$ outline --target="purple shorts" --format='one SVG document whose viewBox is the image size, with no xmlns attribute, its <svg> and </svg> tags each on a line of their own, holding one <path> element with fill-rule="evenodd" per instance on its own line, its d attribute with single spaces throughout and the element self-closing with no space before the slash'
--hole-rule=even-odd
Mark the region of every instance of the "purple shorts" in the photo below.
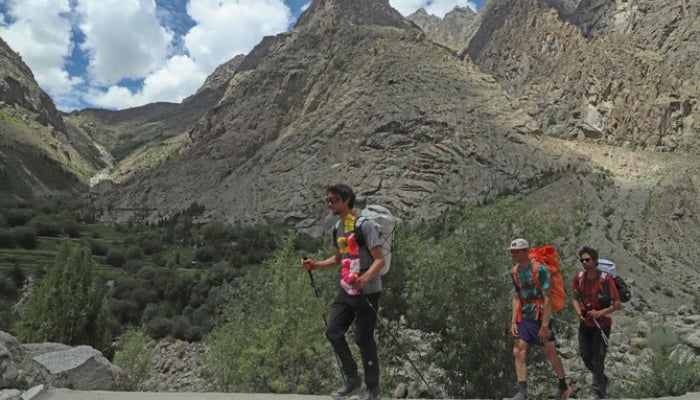
<svg viewBox="0 0 700 400">
<path fill-rule="evenodd" d="M 524 319 L 519 323 L 517 324 L 518 332 L 518 338 L 523 340 L 530 346 L 539 346 L 543 345 L 539 337 L 539 330 L 541 326 L 541 320 L 528 320 Z M 549 329 L 549 336 L 548 341 L 555 341 L 554 320 L 550 318 Z"/>
</svg>

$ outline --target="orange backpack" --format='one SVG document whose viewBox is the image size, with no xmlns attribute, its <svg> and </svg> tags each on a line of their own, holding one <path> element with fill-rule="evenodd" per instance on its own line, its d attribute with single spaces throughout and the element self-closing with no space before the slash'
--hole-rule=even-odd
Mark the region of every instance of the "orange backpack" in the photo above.
<svg viewBox="0 0 700 400">
<path fill-rule="evenodd" d="M 531 248 L 529 252 L 529 257 L 533 261 L 532 273 L 533 281 L 539 291 L 542 292 L 542 289 L 538 279 L 537 271 L 539 264 L 545 265 L 550 273 L 550 286 L 552 302 L 552 311 L 557 312 L 563 309 L 566 301 L 565 286 L 563 277 L 560 271 L 560 261 L 556 250 L 551 244 L 537 248 Z M 513 269 L 513 277 L 516 287 L 520 287 L 517 276 L 517 271 L 518 265 L 516 264 Z"/>
</svg>

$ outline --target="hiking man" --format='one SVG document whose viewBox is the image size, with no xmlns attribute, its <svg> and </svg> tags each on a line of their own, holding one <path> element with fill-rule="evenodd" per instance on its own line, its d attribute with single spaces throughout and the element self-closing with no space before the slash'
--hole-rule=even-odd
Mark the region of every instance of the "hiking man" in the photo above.
<svg viewBox="0 0 700 400">
<path fill-rule="evenodd" d="M 525 239 L 517 238 L 510 243 L 509 250 L 517 267 L 511 277 L 512 291 L 512 304 L 511 333 L 515 340 L 513 350 L 516 374 L 518 382 L 518 392 L 511 400 L 528 400 L 526 357 L 528 346 L 541 346 L 546 358 L 552 366 L 559 381 L 556 400 L 566 400 L 572 391 L 566 382 L 563 362 L 556 352 L 556 341 L 552 316 L 552 305 L 550 285 L 550 273 L 545 265 L 539 264 L 536 271 L 540 289 L 538 288 L 532 275 L 534 261 L 529 258 L 529 244 Z M 517 285 L 516 283 L 515 274 L 517 274 Z"/>
<path fill-rule="evenodd" d="M 579 318 L 579 326 L 578 337 L 580 354 L 587 369 L 591 371 L 593 376 L 593 381 L 591 390 L 593 399 L 606 399 L 608 379 L 604 372 L 604 363 L 608 344 L 607 339 L 610 335 L 612 320 L 608 315 L 621 308 L 621 303 L 617 288 L 612 276 L 597 269 L 598 265 L 598 253 L 594 248 L 584 247 L 579 252 L 579 258 L 584 270 L 574 276 L 573 285 L 573 306 Z"/>
<path fill-rule="evenodd" d="M 353 212 L 355 201 L 355 194 L 348 185 L 338 184 L 326 188 L 328 209 L 340 219 L 333 230 L 333 240 L 334 254 L 328 258 L 320 261 L 308 259 L 301 260 L 303 265 L 308 271 L 330 268 L 341 265 L 340 289 L 331 307 L 326 330 L 326 335 L 340 362 L 345 378 L 345 384 L 330 395 L 335 399 L 345 399 L 359 392 L 362 387 L 362 381 L 358 374 L 358 368 L 345 337 L 350 325 L 355 322 L 355 340 L 361 352 L 366 390 L 361 400 L 381 400 L 379 384 L 379 363 L 374 333 L 376 325 L 378 305 L 382 287 L 380 273 L 384 264 L 384 259 L 378 232 L 373 224 L 363 222 L 359 227 L 355 226 L 356 216 Z M 358 235 L 362 235 L 362 247 L 357 244 L 356 229 Z"/>
</svg>

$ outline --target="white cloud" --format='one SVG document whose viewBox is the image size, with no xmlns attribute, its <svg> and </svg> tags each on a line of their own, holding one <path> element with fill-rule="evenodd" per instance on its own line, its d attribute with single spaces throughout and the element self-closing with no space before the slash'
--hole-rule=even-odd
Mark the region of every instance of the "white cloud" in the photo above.
<svg viewBox="0 0 700 400">
<path fill-rule="evenodd" d="M 54 99 L 58 108 L 67 111 L 88 106 L 122 109 L 157 101 L 177 102 L 194 93 L 215 68 L 238 54 L 246 54 L 266 35 L 273 35 L 287 30 L 292 22 L 293 14 L 283 0 L 188 0 L 186 13 L 178 7 L 182 0 L 165 0 L 156 7 L 155 0 L 1 0 L 4 14 L 0 23 L 0 35 L 27 63 L 41 87 Z M 391 0 L 392 5 L 406 15 L 421 7 L 441 17 L 455 6 L 474 5 L 466 0 Z M 86 60 L 89 64 L 75 67 L 67 62 Z M 71 76 L 67 70 L 77 73 L 88 72 L 86 76 Z M 85 51 L 81 59 L 70 58 L 79 51 Z M 187 33 L 183 32 L 191 22 L 195 24 Z"/>
<path fill-rule="evenodd" d="M 166 62 L 173 34 L 161 26 L 156 16 L 155 0 L 80 0 L 76 10 L 81 16 L 80 28 L 85 36 L 85 41 L 80 47 L 89 54 L 89 71 L 96 84 L 105 85 L 116 83 L 124 79 L 139 79 L 158 70 Z"/>
<path fill-rule="evenodd" d="M 198 0 L 189 2 L 187 11 L 196 24 L 184 37 L 187 54 L 171 56 L 160 68 L 150 72 L 145 78 L 143 86 L 140 90 L 132 91 L 125 87 L 113 85 L 106 89 L 92 88 L 85 97 L 87 101 L 101 107 L 118 109 L 137 106 L 156 101 L 165 101 L 178 102 L 196 92 L 206 78 L 219 65 L 229 60 L 238 54 L 246 54 L 266 35 L 275 34 L 286 30 L 291 20 L 291 12 L 281 0 Z M 154 36 L 158 32 L 150 31 Z"/>
<path fill-rule="evenodd" d="M 406 16 L 411 14 L 421 8 L 424 8 L 428 14 L 432 14 L 442 18 L 449 12 L 453 10 L 455 6 L 464 7 L 469 7 L 476 12 L 477 8 L 476 5 L 473 1 L 465 0 L 390 0 L 390 4 L 403 15 Z"/>
<path fill-rule="evenodd" d="M 93 88 L 84 96 L 86 101 L 100 107 L 122 109 L 159 101 L 166 101 L 177 102 L 191 95 L 200 87 L 207 75 L 187 56 L 178 55 L 169 59 L 164 66 L 144 79 L 143 87 L 137 91 L 132 91 L 123 86 L 113 85 L 105 90 Z"/>
<path fill-rule="evenodd" d="M 247 53 L 265 36 L 285 31 L 291 22 L 291 12 L 282 0 L 199 0 L 188 3 L 187 11 L 196 24 L 185 36 L 185 45 L 190 55 L 202 69 L 211 72 L 219 65 L 239 54 Z"/>
<path fill-rule="evenodd" d="M 70 77 L 64 68 L 64 59 L 69 57 L 73 49 L 70 20 L 65 15 L 70 12 L 69 0 L 9 0 L 5 2 L 6 12 L 3 21 L 12 20 L 10 25 L 0 26 L 0 35 L 8 44 L 11 48 L 20 54 L 24 62 L 28 65 L 41 87 L 52 95 L 59 95 L 70 91 L 73 86 L 82 82 L 80 78 Z"/>
</svg>

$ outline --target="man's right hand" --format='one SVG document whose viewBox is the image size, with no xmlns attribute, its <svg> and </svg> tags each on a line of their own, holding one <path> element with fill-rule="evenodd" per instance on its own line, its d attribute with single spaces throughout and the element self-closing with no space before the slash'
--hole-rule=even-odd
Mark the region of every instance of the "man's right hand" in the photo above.
<svg viewBox="0 0 700 400">
<path fill-rule="evenodd" d="M 516 322 L 512 322 L 511 325 L 511 333 L 513 337 L 518 337 L 518 329 L 517 324 Z"/>
<path fill-rule="evenodd" d="M 316 269 L 317 269 L 317 267 L 316 263 L 312 260 L 306 257 L 305 257 L 301 260 L 302 264 L 307 271 L 312 271 Z"/>
</svg>

